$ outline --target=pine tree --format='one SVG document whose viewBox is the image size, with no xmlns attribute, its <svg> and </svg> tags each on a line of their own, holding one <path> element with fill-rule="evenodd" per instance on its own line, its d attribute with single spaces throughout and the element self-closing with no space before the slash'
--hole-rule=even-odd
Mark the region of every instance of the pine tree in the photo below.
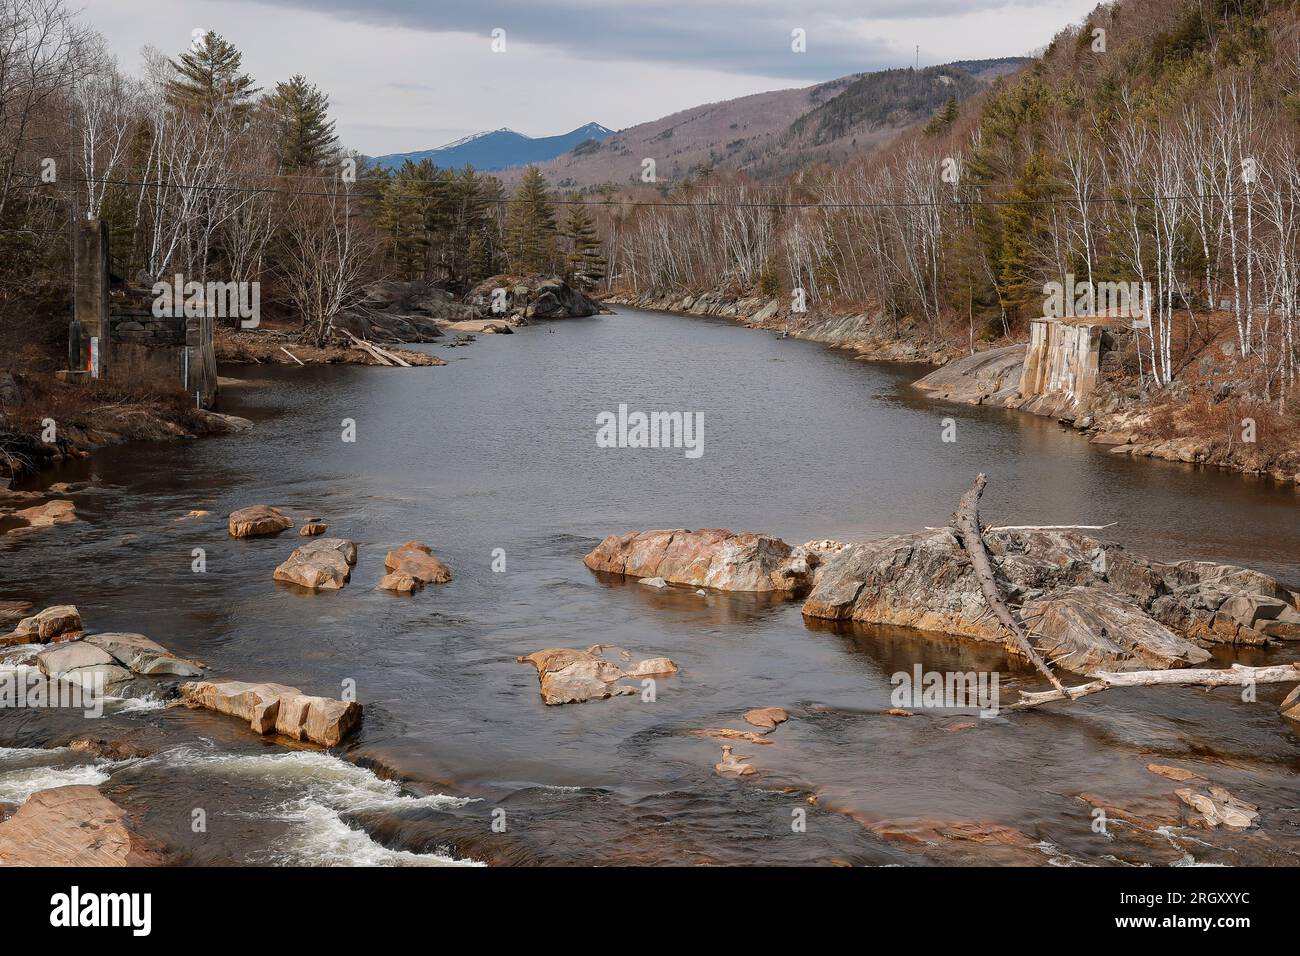
<svg viewBox="0 0 1300 956">
<path fill-rule="evenodd" d="M 576 204 L 570 207 L 563 233 L 567 246 L 566 268 L 569 277 L 579 285 L 589 288 L 597 284 L 606 275 L 606 261 L 601 252 L 602 244 L 595 225 L 585 206 Z"/>
<path fill-rule="evenodd" d="M 299 74 L 285 82 L 278 83 L 273 93 L 266 97 L 266 104 L 273 117 L 278 141 L 277 149 L 281 166 L 288 170 L 308 169 L 325 165 L 334 155 L 338 142 L 334 124 L 328 117 L 329 97 Z"/>
<path fill-rule="evenodd" d="M 241 72 L 242 54 L 230 43 L 213 31 L 209 31 L 177 59 L 168 61 L 175 76 L 166 82 L 165 93 L 170 105 L 214 114 L 224 109 L 240 114 L 247 110 L 253 97 L 258 91 L 251 77 Z"/>
<path fill-rule="evenodd" d="M 557 231 L 554 211 L 542 172 L 535 166 L 529 165 L 516 191 L 507 214 L 506 227 L 506 250 L 512 271 L 522 274 L 552 271 L 556 265 L 557 255 L 556 243 Z"/>
</svg>

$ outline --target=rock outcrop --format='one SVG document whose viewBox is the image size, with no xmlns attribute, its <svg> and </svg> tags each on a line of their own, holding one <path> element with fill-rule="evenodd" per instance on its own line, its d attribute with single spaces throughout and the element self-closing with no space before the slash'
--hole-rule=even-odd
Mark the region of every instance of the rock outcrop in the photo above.
<svg viewBox="0 0 1300 956">
<path fill-rule="evenodd" d="M 608 536 L 583 559 L 586 566 L 594 571 L 618 574 L 638 578 L 662 578 L 668 583 L 730 591 L 799 593 L 811 584 L 814 557 L 771 536 L 754 533 L 734 533 L 724 529 L 676 530 L 641 531 Z"/>
<path fill-rule="evenodd" d="M 273 575 L 274 580 L 292 583 L 305 588 L 316 590 L 337 590 L 342 588 L 350 578 L 351 569 L 357 559 L 356 545 L 350 540 L 338 538 L 319 538 L 302 545 L 295 549 L 287 560 L 276 568 Z"/>
<path fill-rule="evenodd" d="M 293 520 L 278 509 L 267 505 L 256 505 L 241 509 L 230 514 L 228 526 L 230 535 L 239 538 L 273 535 L 293 527 Z"/>
<path fill-rule="evenodd" d="M 534 276 L 522 278 L 496 276 L 476 284 L 466 297 L 466 302 L 479 311 L 477 317 L 499 319 L 513 317 L 517 320 L 587 317 L 607 311 L 601 305 L 559 278 Z"/>
<path fill-rule="evenodd" d="M 239 681 L 203 681 L 186 683 L 180 687 L 181 700 L 188 706 L 205 709 L 246 719 L 254 733 L 265 735 L 273 732 L 300 741 L 307 741 L 328 747 L 337 746 L 355 727 L 363 714 L 359 703 L 303 694 L 298 688 L 274 683 L 254 683 Z"/>
<path fill-rule="evenodd" d="M 1264 638 L 1255 628 L 1264 613 L 1288 618 L 1296 609 L 1297 598 L 1269 576 L 1238 567 L 1201 562 L 1159 563 L 1073 531 L 1029 530 L 989 530 L 985 537 L 1001 588 L 1011 603 L 1019 606 L 1037 650 L 1075 672 L 1156 669 L 1200 663 L 1210 656 L 1201 646 L 1216 643 L 1254 644 Z M 828 558 L 802 610 L 810 618 L 898 625 L 987 641 L 1004 641 L 1004 635 L 985 602 L 960 544 L 951 530 L 942 529 L 852 545 Z"/>
<path fill-rule="evenodd" d="M 14 815 L 0 823 L 0 866 L 35 867 L 100 867 L 155 866 L 164 864 L 161 854 L 135 831 L 123 810 L 91 786 L 76 785 L 43 790 L 33 793 Z"/>
<path fill-rule="evenodd" d="M 586 651 L 560 648 L 547 649 L 517 658 L 518 663 L 532 664 L 537 671 L 542 699 L 548 705 L 582 702 L 638 693 L 636 686 L 618 683 L 625 679 L 669 675 L 678 671 L 677 664 L 666 658 L 645 659 L 628 672 L 602 657 L 597 646 Z"/>
<path fill-rule="evenodd" d="M 163 646 L 141 634 L 135 633 L 107 632 L 93 634 L 84 638 L 83 643 L 102 649 L 133 674 L 154 677 L 186 677 L 190 678 L 202 676 L 203 668 L 198 663 L 176 656 Z"/>
<path fill-rule="evenodd" d="M 433 555 L 429 547 L 414 541 L 409 541 L 386 554 L 385 567 L 390 573 L 382 578 L 376 588 L 401 593 L 411 593 L 430 583 L 445 583 L 451 579 L 451 573 L 447 566 Z"/>
</svg>

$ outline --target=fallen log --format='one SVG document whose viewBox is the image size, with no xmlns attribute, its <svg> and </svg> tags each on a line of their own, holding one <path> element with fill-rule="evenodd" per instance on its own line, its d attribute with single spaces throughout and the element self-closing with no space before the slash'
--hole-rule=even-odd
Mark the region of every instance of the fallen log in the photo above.
<svg viewBox="0 0 1300 956">
<path fill-rule="evenodd" d="M 1025 709 L 1064 699 L 1075 699 L 1104 691 L 1114 687 L 1155 686 L 1161 685 L 1210 687 L 1267 683 L 1300 682 L 1300 665 L 1292 664 L 1256 667 L 1234 664 L 1228 669 L 1196 668 L 1123 672 L 1093 672 L 1091 682 L 1075 687 L 1042 692 L 1022 693 L 1017 701 L 1003 708 L 1007 710 Z"/>
<path fill-rule="evenodd" d="M 285 347 L 281 346 L 281 350 L 298 364 L 305 367 L 303 362 L 295 355 Z"/>
<path fill-rule="evenodd" d="M 1021 652 L 1052 684 L 1063 697 L 1072 696 L 1029 642 L 1025 629 L 1019 618 L 1006 602 L 996 581 L 979 522 L 978 503 L 987 481 L 986 475 L 979 473 L 972 487 L 963 495 L 953 516 L 952 524 L 971 563 L 985 600 Z"/>
</svg>

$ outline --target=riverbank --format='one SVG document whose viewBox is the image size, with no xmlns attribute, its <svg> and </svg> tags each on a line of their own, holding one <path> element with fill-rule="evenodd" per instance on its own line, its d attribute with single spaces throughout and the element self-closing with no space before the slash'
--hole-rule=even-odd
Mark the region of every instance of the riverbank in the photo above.
<svg viewBox="0 0 1300 956">
<path fill-rule="evenodd" d="M 871 314 L 792 313 L 784 299 L 711 290 L 696 295 L 615 293 L 604 298 L 607 303 L 685 315 L 717 317 L 851 352 L 862 361 L 916 362 L 938 368 L 913 384 L 936 399 L 1005 408 L 1051 417 L 1114 454 L 1203 465 L 1300 485 L 1300 409 L 1294 395 L 1287 406 L 1262 400 L 1235 350 L 1234 326 L 1228 314 L 1200 316 L 1194 329 L 1186 327 L 1186 345 L 1176 364 L 1180 374 L 1168 389 L 1147 388 L 1133 336 L 1116 336 L 1102 357 L 1102 373 L 1094 393 L 1081 402 L 1027 401 L 1018 391 L 1027 345 L 1014 341 L 977 342 L 955 326 L 946 342 L 921 337 L 918 326 L 906 319 L 890 322 Z"/>
</svg>

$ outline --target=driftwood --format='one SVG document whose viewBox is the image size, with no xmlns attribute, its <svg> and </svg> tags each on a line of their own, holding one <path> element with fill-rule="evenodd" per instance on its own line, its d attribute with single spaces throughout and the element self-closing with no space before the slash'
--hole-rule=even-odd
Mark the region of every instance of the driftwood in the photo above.
<svg viewBox="0 0 1300 956">
<path fill-rule="evenodd" d="M 1242 686 L 1261 683 L 1300 682 L 1300 663 L 1257 667 L 1234 664 L 1228 669 L 1195 668 L 1121 672 L 1093 672 L 1089 683 L 1065 688 L 1030 644 L 1022 622 L 1017 614 L 1007 603 L 996 582 L 979 523 L 978 502 L 986 484 L 986 476 L 981 472 L 970 490 L 964 494 L 954 515 L 952 524 L 972 564 L 986 602 L 1025 655 L 1052 682 L 1052 691 L 1020 693 L 1019 700 L 1003 709 L 1021 710 L 1056 701 L 1077 699 L 1117 687 L 1156 686 Z M 1033 526 L 1025 526 L 1022 530 L 1031 530 Z"/>
<path fill-rule="evenodd" d="M 382 364 L 388 366 L 396 365 L 402 367 L 411 367 L 409 363 L 400 357 L 365 340 L 359 338 L 346 330 L 340 330 L 352 340 L 354 347 L 366 352 Z"/>
<path fill-rule="evenodd" d="M 304 367 L 304 363 L 299 359 L 290 351 L 286 347 L 280 346 L 281 350 L 298 364 Z"/>
<path fill-rule="evenodd" d="M 1154 686 L 1160 685 L 1209 687 L 1265 683 L 1300 682 L 1300 665 L 1291 664 L 1256 667 L 1234 664 L 1228 669 L 1175 669 L 1152 671 L 1112 672 L 1096 672 L 1090 675 L 1094 679 L 1089 683 L 1070 688 L 1065 692 L 1058 690 L 1034 693 L 1022 693 L 1016 702 L 1003 708 L 1009 710 L 1024 709 L 1068 698 L 1073 699 L 1097 693 L 1115 687 Z"/>
<path fill-rule="evenodd" d="M 979 473 L 971 489 L 963 495 L 953 516 L 953 526 L 972 565 L 986 602 L 1022 653 L 1052 684 L 1063 698 L 1071 695 L 1030 643 L 1024 627 L 1018 616 L 1007 603 L 996 581 L 979 522 L 978 503 L 987 481 L 985 474 Z"/>
</svg>

